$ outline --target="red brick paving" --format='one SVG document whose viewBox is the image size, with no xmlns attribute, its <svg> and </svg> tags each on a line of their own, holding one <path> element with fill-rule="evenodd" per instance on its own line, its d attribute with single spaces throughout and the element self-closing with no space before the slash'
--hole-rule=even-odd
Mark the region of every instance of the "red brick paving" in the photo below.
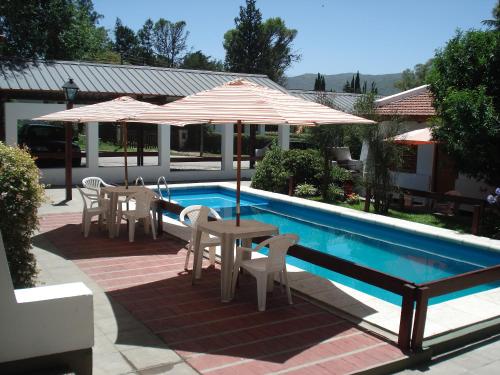
<svg viewBox="0 0 500 375">
<path fill-rule="evenodd" d="M 202 280 L 194 286 L 191 285 L 191 275 L 183 270 L 185 254 L 185 242 L 165 234 L 155 241 L 138 228 L 134 244 L 127 241 L 126 231 L 122 229 L 120 238 L 110 240 L 104 232 L 98 232 L 94 225 L 89 238 L 84 239 L 80 232 L 80 214 L 54 214 L 41 217 L 41 230 L 65 258 L 72 260 L 111 297 L 162 339 L 201 374 L 263 374 L 276 373 L 299 374 L 342 374 L 353 373 L 406 357 L 397 347 L 322 309 L 294 295 L 294 305 L 289 306 L 278 288 L 268 299 L 267 312 L 257 312 L 255 284 L 250 277 L 242 279 L 236 298 L 231 304 L 220 303 L 219 269 L 204 268 Z"/>
</svg>

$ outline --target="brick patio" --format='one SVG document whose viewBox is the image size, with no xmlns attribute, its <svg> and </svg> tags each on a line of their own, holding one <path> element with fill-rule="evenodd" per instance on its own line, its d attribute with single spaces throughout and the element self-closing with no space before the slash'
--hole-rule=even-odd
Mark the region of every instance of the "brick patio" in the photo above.
<svg viewBox="0 0 500 375">
<path fill-rule="evenodd" d="M 278 287 L 268 299 L 267 312 L 257 312 L 255 282 L 249 277 L 242 278 L 235 300 L 228 304 L 220 303 L 219 268 L 205 268 L 201 282 L 191 286 L 191 275 L 183 270 L 185 254 L 185 242 L 164 234 L 155 242 L 138 227 L 135 244 L 128 242 L 124 227 L 119 238 L 110 240 L 105 232 L 98 232 L 94 225 L 87 240 L 80 233 L 80 214 L 47 214 L 41 218 L 41 230 L 65 258 L 71 260 L 91 278 L 100 285 L 107 295 L 127 309 L 135 318 L 143 323 L 196 370 L 205 374 L 265 374 L 269 373 L 306 374 L 342 374 L 359 372 L 405 358 L 399 349 L 378 337 L 295 295 L 294 305 L 290 306 Z"/>
</svg>

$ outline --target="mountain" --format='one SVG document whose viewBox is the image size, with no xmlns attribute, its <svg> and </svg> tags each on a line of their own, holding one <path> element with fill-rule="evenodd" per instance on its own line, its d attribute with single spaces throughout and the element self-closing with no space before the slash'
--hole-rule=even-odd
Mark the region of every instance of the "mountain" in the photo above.
<svg viewBox="0 0 500 375">
<path fill-rule="evenodd" d="M 368 90 L 373 80 L 376 84 L 380 95 L 391 95 L 400 92 L 400 90 L 394 87 L 394 83 L 401 78 L 401 73 L 385 74 L 376 75 L 362 74 L 360 72 L 360 78 L 361 86 L 366 79 Z M 313 90 L 314 86 L 314 82 L 317 76 L 317 74 L 309 73 L 293 77 L 287 77 L 287 82 L 286 87 L 289 89 Z M 342 89 L 346 81 L 351 82 L 352 76 L 357 73 L 339 73 L 341 74 L 325 75 L 326 91 L 332 89 L 337 92 L 342 92 Z"/>
</svg>

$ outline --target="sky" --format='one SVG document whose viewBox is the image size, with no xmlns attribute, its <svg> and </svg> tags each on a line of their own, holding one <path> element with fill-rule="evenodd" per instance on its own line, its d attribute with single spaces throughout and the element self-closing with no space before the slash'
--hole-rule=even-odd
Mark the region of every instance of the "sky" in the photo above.
<svg viewBox="0 0 500 375">
<path fill-rule="evenodd" d="M 287 27 L 298 30 L 293 49 L 301 55 L 301 60 L 295 63 L 287 72 L 288 77 L 308 73 L 333 74 L 358 71 L 364 74 L 396 73 L 426 61 L 433 56 L 436 49 L 443 47 L 458 29 L 482 28 L 481 20 L 490 19 L 495 0 L 285 0 L 257 0 L 257 6 L 261 11 L 264 19 L 281 16 Z M 117 17 L 134 30 L 139 29 L 148 17 L 155 21 L 161 17 L 173 21 L 185 20 L 189 31 L 188 46 L 193 51 L 200 50 L 214 58 L 224 60 L 225 52 L 222 45 L 224 32 L 234 27 L 234 19 L 239 13 L 239 7 L 244 4 L 243 0 L 94 0 L 95 10 L 105 17 L 99 23 L 112 31 Z"/>
</svg>

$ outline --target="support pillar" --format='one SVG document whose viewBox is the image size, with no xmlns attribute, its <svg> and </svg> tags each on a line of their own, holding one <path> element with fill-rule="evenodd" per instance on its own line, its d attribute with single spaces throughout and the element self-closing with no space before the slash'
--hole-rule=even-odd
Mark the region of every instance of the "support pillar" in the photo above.
<svg viewBox="0 0 500 375">
<path fill-rule="evenodd" d="M 290 132 L 290 126 L 288 125 L 279 125 L 278 128 L 278 143 L 279 147 L 283 150 L 289 150 Z"/>
<path fill-rule="evenodd" d="M 264 135 L 266 134 L 266 126 L 264 125 L 258 125 L 258 134 L 263 136 Z"/>
<path fill-rule="evenodd" d="M 86 123 L 86 167 L 92 169 L 96 169 L 99 167 L 98 162 L 99 155 L 98 144 L 98 138 L 99 126 L 97 122 Z"/>
<path fill-rule="evenodd" d="M 170 172 L 170 164 L 171 142 L 171 125 L 158 125 L 158 137 L 159 135 L 158 146 L 159 144 L 158 150 L 159 158 L 158 163 L 166 173 Z"/>
<path fill-rule="evenodd" d="M 221 147 L 222 159 L 222 170 L 229 171 L 233 170 L 234 138 L 234 126 L 229 124 L 222 127 L 222 143 Z"/>
</svg>

